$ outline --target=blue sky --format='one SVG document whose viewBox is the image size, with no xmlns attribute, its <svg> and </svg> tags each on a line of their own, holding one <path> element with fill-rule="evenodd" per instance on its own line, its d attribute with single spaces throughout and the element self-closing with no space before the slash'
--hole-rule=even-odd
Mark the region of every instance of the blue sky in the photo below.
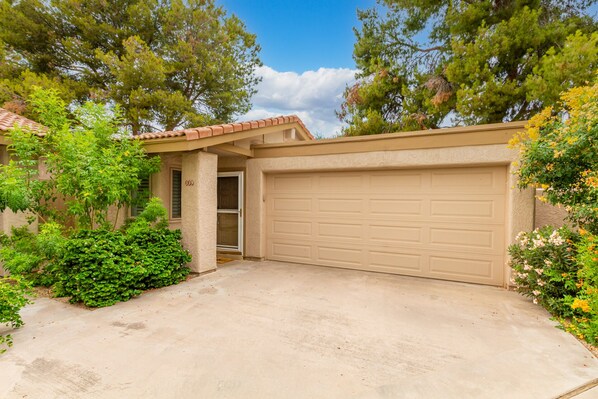
<svg viewBox="0 0 598 399">
<path fill-rule="evenodd" d="M 228 12 L 237 15 L 246 25 L 249 31 L 256 34 L 262 49 L 260 57 L 264 66 L 255 72 L 263 79 L 253 100 L 253 109 L 247 114 L 239 116 L 239 120 L 257 119 L 285 114 L 297 114 L 315 135 L 330 137 L 340 132 L 341 126 L 334 113 L 341 105 L 343 89 L 354 81 L 355 67 L 352 54 L 355 38 L 352 28 L 359 25 L 357 9 L 369 8 L 375 4 L 374 0 L 217 0 Z"/>
<path fill-rule="evenodd" d="M 354 68 L 352 56 L 354 37 L 352 28 L 358 25 L 356 10 L 370 7 L 375 4 L 375 0 L 219 0 L 226 10 L 235 14 L 245 22 L 250 32 L 257 34 L 258 40 L 262 47 L 261 57 L 264 64 L 280 71 L 303 72 L 309 70 L 316 70 L 321 67 L 334 68 Z"/>
</svg>

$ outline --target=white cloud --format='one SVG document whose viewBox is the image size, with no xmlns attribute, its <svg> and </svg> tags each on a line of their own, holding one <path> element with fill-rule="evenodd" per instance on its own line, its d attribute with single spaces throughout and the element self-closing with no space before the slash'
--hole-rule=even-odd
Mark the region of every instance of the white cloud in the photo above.
<svg viewBox="0 0 598 399">
<path fill-rule="evenodd" d="M 335 111 L 340 107 L 345 86 L 354 82 L 355 70 L 343 68 L 321 68 L 316 71 L 307 71 L 300 74 L 293 72 L 279 72 L 267 66 L 259 67 L 256 73 L 263 79 L 257 88 L 258 92 L 253 98 L 253 109 L 238 119 L 241 120 L 257 119 L 288 114 L 295 114 L 299 116 L 313 134 L 330 137 L 340 132 L 342 125 L 335 115 Z"/>
</svg>

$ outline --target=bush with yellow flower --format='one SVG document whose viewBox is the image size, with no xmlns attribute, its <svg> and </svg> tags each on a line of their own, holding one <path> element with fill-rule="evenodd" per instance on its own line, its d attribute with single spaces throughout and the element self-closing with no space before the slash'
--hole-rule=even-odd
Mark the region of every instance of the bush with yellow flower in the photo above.
<svg viewBox="0 0 598 399">
<path fill-rule="evenodd" d="M 525 262 L 530 263 L 532 258 L 541 256 L 542 250 L 536 248 L 522 253 L 520 241 L 510 248 L 511 260 L 518 290 L 532 296 L 554 314 L 565 318 L 561 320 L 568 330 L 590 343 L 598 345 L 598 77 L 593 83 L 571 89 L 563 94 L 561 109 L 546 108 L 529 121 L 525 131 L 515 136 L 510 142 L 510 147 L 519 149 L 520 157 L 517 173 L 520 188 L 532 186 L 544 188 L 541 200 L 551 204 L 566 207 L 570 222 L 579 229 L 581 239 L 569 249 L 577 271 L 563 276 L 568 287 L 576 287 L 565 294 L 556 292 L 550 293 L 534 285 L 537 279 L 525 270 Z M 548 303 L 564 303 L 570 308 L 571 314 L 551 308 Z M 547 257 L 545 261 L 554 262 Z"/>
</svg>

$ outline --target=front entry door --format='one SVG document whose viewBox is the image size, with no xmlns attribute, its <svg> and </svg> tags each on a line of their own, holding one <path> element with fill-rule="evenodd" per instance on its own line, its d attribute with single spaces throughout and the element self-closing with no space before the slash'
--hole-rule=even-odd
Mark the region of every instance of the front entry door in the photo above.
<svg viewBox="0 0 598 399">
<path fill-rule="evenodd" d="M 219 250 L 235 251 L 242 252 L 243 236 L 243 220 L 242 216 L 243 208 L 243 172 L 227 172 L 218 174 L 217 195 L 217 246 Z"/>
</svg>

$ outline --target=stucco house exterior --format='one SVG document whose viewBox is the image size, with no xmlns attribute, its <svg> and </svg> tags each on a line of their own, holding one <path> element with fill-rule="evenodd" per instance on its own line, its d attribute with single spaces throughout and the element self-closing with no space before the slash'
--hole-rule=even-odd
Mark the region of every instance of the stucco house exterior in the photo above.
<svg viewBox="0 0 598 399">
<path fill-rule="evenodd" d="M 533 189 L 519 190 L 512 172 L 517 153 L 505 146 L 510 137 L 524 128 L 524 122 L 518 122 L 379 135 L 316 140 L 297 116 L 283 116 L 269 119 L 139 135 L 149 155 L 161 157 L 162 169 L 147 182 L 152 195 L 160 197 L 169 211 L 171 228 L 181 228 L 185 247 L 193 254 L 191 269 L 200 273 L 216 270 L 218 252 L 230 257 L 260 260 L 265 259 L 382 272 L 500 286 L 508 284 L 507 248 L 519 231 L 534 229 L 535 222 L 561 224 L 562 214 L 551 208 L 540 208 L 542 214 L 537 215 Z M 5 231 L 19 220 L 20 216 L 6 212 L 0 216 L 0 226 Z M 30 123 L 16 117 L 5 123 L 0 112 L 0 130 L 5 130 L 15 123 Z M 6 140 L 0 136 L 0 155 L 6 160 Z"/>
</svg>

